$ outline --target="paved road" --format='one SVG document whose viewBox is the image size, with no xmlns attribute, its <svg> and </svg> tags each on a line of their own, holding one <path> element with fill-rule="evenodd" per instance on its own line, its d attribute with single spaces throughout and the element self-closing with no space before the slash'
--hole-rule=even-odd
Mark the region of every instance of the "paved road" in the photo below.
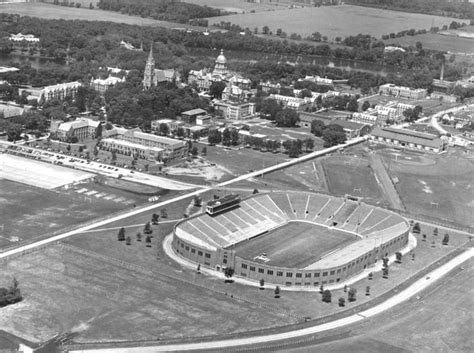
<svg viewBox="0 0 474 353">
<path fill-rule="evenodd" d="M 423 278 L 414 283 L 389 299 L 371 308 L 338 320 L 302 329 L 276 334 L 234 339 L 221 340 L 217 341 L 166 345 L 147 347 L 110 348 L 98 349 L 70 350 L 71 353 L 144 353 L 161 352 L 180 351 L 205 350 L 243 346 L 259 344 L 291 339 L 312 335 L 326 331 L 347 326 L 361 321 L 384 312 L 405 301 L 424 290 L 460 265 L 474 256 L 474 248 L 470 248 L 450 261 L 429 273 Z"/>
<path fill-rule="evenodd" d="M 29 251 L 36 248 L 62 240 L 71 236 L 77 234 L 120 220 L 143 213 L 148 212 L 175 202 L 179 201 L 204 193 L 213 189 L 232 184 L 236 182 L 255 177 L 278 170 L 330 153 L 334 152 L 342 148 L 348 147 L 365 141 L 367 137 L 362 137 L 353 139 L 344 144 L 328 148 L 323 150 L 310 153 L 302 157 L 298 158 L 257 171 L 243 175 L 219 184 L 199 189 L 168 200 L 150 205 L 146 207 L 135 209 L 131 211 L 96 222 L 90 224 L 61 234 L 13 249 L 5 251 L 0 253 L 0 259 L 6 258 L 13 255 Z"/>
</svg>

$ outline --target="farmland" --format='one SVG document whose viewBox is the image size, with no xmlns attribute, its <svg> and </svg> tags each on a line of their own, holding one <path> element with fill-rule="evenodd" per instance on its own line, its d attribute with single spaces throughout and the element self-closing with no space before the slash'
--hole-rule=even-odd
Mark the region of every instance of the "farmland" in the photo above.
<svg viewBox="0 0 474 353">
<path fill-rule="evenodd" d="M 433 26 L 449 25 L 453 19 L 449 18 L 407 13 L 346 5 L 330 6 L 315 8 L 285 9 L 255 13 L 250 13 L 217 17 L 208 19 L 210 24 L 220 23 L 222 21 L 228 22 L 252 29 L 256 27 L 261 28 L 266 25 L 274 32 L 279 28 L 288 34 L 296 33 L 306 37 L 317 31 L 333 40 L 337 37 L 344 37 L 360 33 L 369 34 L 378 38 L 382 35 L 409 29 L 428 29 Z"/>
<path fill-rule="evenodd" d="M 474 53 L 474 39 L 464 38 L 431 33 L 414 36 L 407 36 L 400 38 L 391 39 L 384 41 L 386 45 L 415 46 L 417 42 L 421 42 L 424 48 L 432 50 L 447 51 L 455 54 L 458 53 L 463 53 L 473 55 Z"/>
<path fill-rule="evenodd" d="M 277 4 L 266 3 L 268 4 L 247 2 L 240 0 L 184 0 L 184 2 L 191 3 L 203 6 L 207 6 L 224 10 L 230 12 L 243 13 L 253 11 L 257 12 L 261 11 L 265 11 L 270 9 L 274 9 L 277 5 Z"/>
</svg>

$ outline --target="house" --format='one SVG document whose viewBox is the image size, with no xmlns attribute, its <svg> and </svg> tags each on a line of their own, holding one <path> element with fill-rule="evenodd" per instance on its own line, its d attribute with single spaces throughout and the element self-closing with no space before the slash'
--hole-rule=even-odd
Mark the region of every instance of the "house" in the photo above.
<svg viewBox="0 0 474 353">
<path fill-rule="evenodd" d="M 187 111 L 181 113 L 181 120 L 186 123 L 194 125 L 196 122 L 197 117 L 206 115 L 207 113 L 204 109 L 198 108 Z"/>
<path fill-rule="evenodd" d="M 445 149 L 445 143 L 442 139 L 435 135 L 423 133 L 406 129 L 383 127 L 375 127 L 371 134 L 371 140 L 376 143 L 382 143 L 409 149 L 439 153 Z"/>
</svg>

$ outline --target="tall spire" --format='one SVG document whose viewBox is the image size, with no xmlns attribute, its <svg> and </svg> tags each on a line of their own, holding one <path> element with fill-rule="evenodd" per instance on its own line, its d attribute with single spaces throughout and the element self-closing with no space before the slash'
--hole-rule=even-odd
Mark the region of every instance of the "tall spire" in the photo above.
<svg viewBox="0 0 474 353">
<path fill-rule="evenodd" d="M 154 85 L 156 85 L 155 70 L 155 61 L 153 55 L 153 43 L 152 41 L 150 48 L 149 56 L 146 63 L 144 72 L 144 76 L 143 83 L 144 89 L 148 89 Z"/>
</svg>

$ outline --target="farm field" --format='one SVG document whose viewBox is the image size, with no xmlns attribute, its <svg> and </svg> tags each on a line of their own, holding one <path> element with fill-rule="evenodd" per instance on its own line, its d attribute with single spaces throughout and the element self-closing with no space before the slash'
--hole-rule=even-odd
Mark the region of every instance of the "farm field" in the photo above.
<svg viewBox="0 0 474 353">
<path fill-rule="evenodd" d="M 469 226 L 474 226 L 474 220 L 472 216 L 474 211 L 474 195 L 472 177 L 474 170 L 474 162 L 470 159 L 464 157 L 460 151 L 450 150 L 442 156 L 430 155 L 422 155 L 423 159 L 419 160 L 420 154 L 387 149 L 377 152 L 382 155 L 387 171 L 392 177 L 396 176 L 400 181 L 395 186 L 408 212 L 414 215 L 421 215 L 443 219 Z M 409 160 L 403 158 L 399 159 L 398 155 L 407 156 Z"/>
<path fill-rule="evenodd" d="M 254 2 L 247 2 L 240 0 L 184 0 L 183 2 L 191 3 L 203 6 L 207 6 L 224 10 L 230 12 L 234 12 L 241 13 L 253 11 L 257 12 L 262 11 L 273 9 L 279 5 L 275 4 L 266 4 Z"/>
<path fill-rule="evenodd" d="M 149 18 L 144 18 L 137 16 L 133 16 L 123 15 L 117 12 L 99 10 L 99 9 L 90 10 L 89 8 L 80 8 L 60 6 L 36 2 L 31 3 L 22 3 L 0 4 L 0 12 L 16 14 L 23 16 L 28 16 L 49 19 L 79 20 L 92 21 L 105 21 L 128 24 L 130 25 L 151 26 L 170 28 L 183 27 L 185 25 L 176 23 L 156 20 Z M 187 25 L 186 28 L 191 28 L 203 30 L 203 28 Z"/>
<path fill-rule="evenodd" d="M 250 260 L 264 253 L 269 260 L 264 264 L 284 267 L 297 268 L 303 268 L 316 262 L 326 253 L 339 247 L 344 246 L 356 240 L 356 236 L 340 231 L 332 230 L 318 225 L 301 222 L 290 222 L 285 225 L 254 239 L 235 246 L 232 250 L 235 250 L 237 255 Z"/>
<path fill-rule="evenodd" d="M 296 32 L 304 37 L 308 36 L 317 31 L 333 40 L 337 37 L 344 37 L 360 33 L 369 34 L 378 38 L 385 34 L 411 29 L 428 29 L 433 26 L 449 25 L 453 19 L 446 17 L 441 17 L 384 10 L 346 5 L 339 6 L 325 6 L 317 8 L 312 7 L 297 9 L 285 9 L 256 13 L 250 13 L 209 18 L 209 23 L 214 24 L 223 21 L 228 22 L 252 29 L 258 27 L 268 26 L 274 33 L 279 27 L 289 35 Z"/>
<path fill-rule="evenodd" d="M 474 39 L 430 33 L 413 36 L 408 36 L 386 40 L 383 42 L 387 45 L 416 46 L 416 42 L 421 42 L 424 48 L 432 50 L 447 51 L 451 53 L 463 53 L 473 55 L 474 53 Z"/>
</svg>

